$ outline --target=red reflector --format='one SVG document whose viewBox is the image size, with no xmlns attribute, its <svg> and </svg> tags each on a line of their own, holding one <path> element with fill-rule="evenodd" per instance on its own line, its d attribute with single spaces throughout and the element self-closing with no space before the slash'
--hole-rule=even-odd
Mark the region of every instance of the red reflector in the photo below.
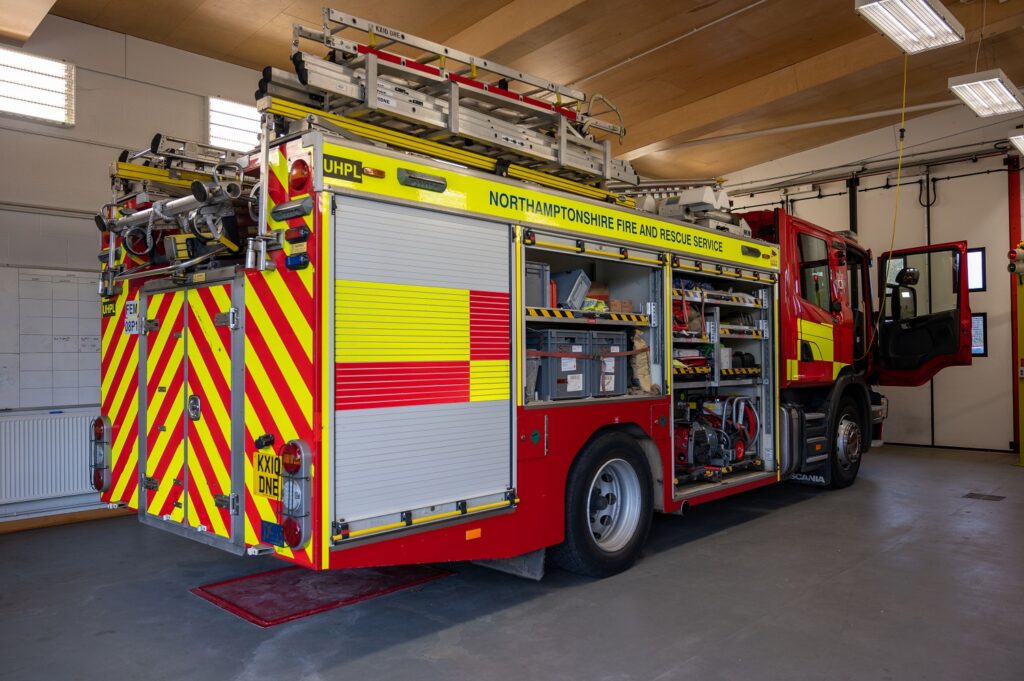
<svg viewBox="0 0 1024 681">
<path fill-rule="evenodd" d="M 99 468 L 94 468 L 92 475 L 92 485 L 96 491 L 103 491 L 104 481 L 104 474 L 103 469 Z"/>
<path fill-rule="evenodd" d="M 91 426 L 92 440 L 98 442 L 104 441 L 105 437 L 105 423 L 101 417 L 97 417 L 92 421 Z"/>
<path fill-rule="evenodd" d="M 285 517 L 283 524 L 283 534 L 286 542 L 292 549 L 301 545 L 303 539 L 302 534 L 302 528 L 300 522 L 296 519 L 292 517 Z"/>
<path fill-rule="evenodd" d="M 305 160 L 299 159 L 292 163 L 289 170 L 288 179 L 289 185 L 292 191 L 296 193 L 307 191 L 311 174 L 309 165 Z"/>
<path fill-rule="evenodd" d="M 295 475 L 300 472 L 302 465 L 302 452 L 297 442 L 291 441 L 282 446 L 280 452 L 280 456 L 283 469 L 290 475 Z"/>
<path fill-rule="evenodd" d="M 285 231 L 284 239 L 290 243 L 303 242 L 307 241 L 310 235 L 310 230 L 305 227 L 294 227 Z"/>
</svg>

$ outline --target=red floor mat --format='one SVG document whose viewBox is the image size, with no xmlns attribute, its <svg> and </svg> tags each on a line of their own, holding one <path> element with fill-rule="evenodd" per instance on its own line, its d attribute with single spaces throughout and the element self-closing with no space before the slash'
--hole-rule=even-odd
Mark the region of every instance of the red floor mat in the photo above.
<svg viewBox="0 0 1024 681">
<path fill-rule="evenodd" d="M 447 576 L 451 572 L 423 565 L 354 569 L 318 572 L 295 566 L 291 566 L 202 586 L 192 589 L 193 593 L 261 627 L 268 627 L 390 593 Z"/>
</svg>

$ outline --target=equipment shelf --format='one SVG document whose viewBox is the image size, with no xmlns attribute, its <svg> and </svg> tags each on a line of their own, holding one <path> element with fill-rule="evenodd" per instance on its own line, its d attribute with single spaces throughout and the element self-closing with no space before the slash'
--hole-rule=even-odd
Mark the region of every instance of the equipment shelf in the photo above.
<svg viewBox="0 0 1024 681">
<path fill-rule="evenodd" d="M 707 344 L 712 342 L 710 336 L 685 336 L 673 335 L 673 343 L 700 344 Z"/>
<path fill-rule="evenodd" d="M 706 376 L 711 374 L 711 366 L 701 366 L 699 367 L 677 367 L 673 368 L 673 375 L 686 377 L 691 376 Z"/>
<path fill-rule="evenodd" d="M 759 309 L 763 307 L 761 301 L 748 295 L 743 295 L 726 292 L 699 290 L 673 289 L 673 299 L 684 300 L 691 302 Z"/>
<path fill-rule="evenodd" d="M 762 330 L 753 326 L 725 324 L 720 324 L 718 331 L 719 337 L 724 340 L 733 339 L 754 339 L 759 340 L 763 338 Z"/>
<path fill-rule="evenodd" d="M 627 313 L 597 312 L 548 308 L 526 308 L 525 319 L 530 322 L 539 322 L 561 324 L 576 324 L 643 327 L 649 326 L 649 317 L 643 314 Z"/>
</svg>

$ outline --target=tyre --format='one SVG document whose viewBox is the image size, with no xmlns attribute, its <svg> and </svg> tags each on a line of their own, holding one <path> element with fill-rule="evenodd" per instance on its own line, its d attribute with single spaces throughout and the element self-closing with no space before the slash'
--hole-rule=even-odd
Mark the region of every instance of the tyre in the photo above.
<svg viewBox="0 0 1024 681">
<path fill-rule="evenodd" d="M 838 489 L 847 487 L 853 483 L 858 475 L 863 447 L 863 432 L 860 414 L 855 402 L 850 397 L 845 397 L 840 402 L 832 429 L 833 439 L 830 456 L 831 474 L 831 487 Z"/>
<path fill-rule="evenodd" d="M 599 436 L 584 449 L 573 464 L 567 479 L 565 513 L 565 541 L 548 552 L 557 565 L 570 572 L 597 578 L 613 575 L 628 569 L 636 561 L 649 532 L 652 515 L 652 488 L 651 475 L 645 456 L 636 441 L 624 433 L 612 432 Z"/>
</svg>

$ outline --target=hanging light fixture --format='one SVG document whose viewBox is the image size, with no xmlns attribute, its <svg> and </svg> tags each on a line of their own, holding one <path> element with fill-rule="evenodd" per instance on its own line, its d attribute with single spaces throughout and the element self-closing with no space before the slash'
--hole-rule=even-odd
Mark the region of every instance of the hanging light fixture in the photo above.
<svg viewBox="0 0 1024 681">
<path fill-rule="evenodd" d="M 1024 157 L 1024 127 L 1019 126 L 1011 130 L 1008 136 L 1009 140 L 1017 149 L 1020 154 Z"/>
<path fill-rule="evenodd" d="M 876 27 L 882 33 L 908 54 L 913 54 L 963 41 L 965 37 L 965 28 L 939 0 L 855 0 L 855 11 Z"/>
<path fill-rule="evenodd" d="M 949 89 L 980 117 L 988 117 L 1024 111 L 1024 99 L 1017 88 L 1001 69 L 992 69 L 962 76 L 952 77 L 948 80 Z"/>
</svg>

